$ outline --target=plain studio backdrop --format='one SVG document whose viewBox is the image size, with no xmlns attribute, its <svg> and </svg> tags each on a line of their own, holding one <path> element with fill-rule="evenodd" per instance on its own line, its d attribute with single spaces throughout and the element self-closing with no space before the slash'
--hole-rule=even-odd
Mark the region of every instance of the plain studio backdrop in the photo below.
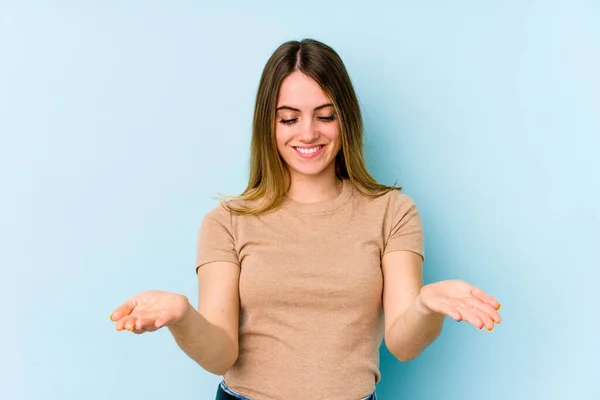
<svg viewBox="0 0 600 400">
<path fill-rule="evenodd" d="M 424 265 L 426 283 L 451 278 L 465 279 L 499 298 L 504 322 L 491 333 L 447 319 L 441 337 L 417 359 L 401 364 L 382 347 L 380 400 L 425 399 L 600 399 L 598 296 L 600 225 L 600 3 L 596 1 L 452 1 L 288 2 L 260 1 L 215 2 L 195 1 L 37 1 L 0 1 L 0 303 L 0 398 L 8 400 L 62 399 L 212 399 L 220 378 L 207 373 L 181 352 L 167 330 L 140 336 L 116 331 L 108 315 L 127 298 L 149 288 L 183 293 L 196 302 L 195 243 L 199 224 L 219 193 L 241 193 L 247 180 L 251 118 L 259 76 L 269 55 L 284 41 L 311 37 L 333 46 L 345 61 L 364 110 L 368 167 L 380 181 L 400 184 L 419 206 L 424 222 L 427 259 Z"/>
</svg>

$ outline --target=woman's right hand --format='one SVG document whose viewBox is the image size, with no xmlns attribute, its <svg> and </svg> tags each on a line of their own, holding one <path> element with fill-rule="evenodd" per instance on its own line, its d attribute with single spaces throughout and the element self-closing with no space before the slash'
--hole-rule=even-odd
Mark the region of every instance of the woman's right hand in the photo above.
<svg viewBox="0 0 600 400">
<path fill-rule="evenodd" d="M 189 311 L 193 309 L 186 296 L 179 294 L 161 291 L 145 291 L 129 299 L 122 305 L 116 308 L 110 317 L 111 321 L 116 322 L 116 327 L 117 331 L 126 330 L 140 334 L 146 332 L 152 332 L 164 326 L 169 326 L 176 325 L 182 322 Z"/>
</svg>

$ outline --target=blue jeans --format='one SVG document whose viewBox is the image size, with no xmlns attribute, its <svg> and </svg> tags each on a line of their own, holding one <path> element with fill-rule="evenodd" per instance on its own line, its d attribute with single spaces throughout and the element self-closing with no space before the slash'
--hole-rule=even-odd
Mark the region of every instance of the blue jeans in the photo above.
<svg viewBox="0 0 600 400">
<path fill-rule="evenodd" d="M 240 394 L 236 392 L 231 389 L 222 381 L 219 386 L 217 392 L 215 400 L 253 400 Z M 365 398 L 359 400 L 376 400 L 377 398 L 376 393 L 374 392 Z M 354 400 L 353 398 L 348 400 Z"/>
</svg>

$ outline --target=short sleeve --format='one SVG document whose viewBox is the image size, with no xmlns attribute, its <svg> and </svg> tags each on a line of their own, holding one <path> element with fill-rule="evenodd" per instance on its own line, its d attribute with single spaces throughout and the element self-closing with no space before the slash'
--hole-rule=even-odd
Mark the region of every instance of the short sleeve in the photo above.
<svg viewBox="0 0 600 400">
<path fill-rule="evenodd" d="M 235 244 L 234 236 L 232 230 L 232 218 L 230 213 L 220 204 L 205 215 L 200 227 L 198 235 L 196 257 L 196 273 L 198 268 L 208 263 L 218 261 L 231 262 L 239 265 L 239 260 Z"/>
<path fill-rule="evenodd" d="M 395 190 L 393 194 L 393 200 L 389 202 L 392 208 L 387 214 L 387 218 L 391 218 L 387 225 L 390 229 L 388 235 L 383 254 L 393 251 L 411 251 L 420 255 L 424 259 L 424 238 L 421 218 L 418 208 L 412 199 L 408 196 Z"/>
</svg>

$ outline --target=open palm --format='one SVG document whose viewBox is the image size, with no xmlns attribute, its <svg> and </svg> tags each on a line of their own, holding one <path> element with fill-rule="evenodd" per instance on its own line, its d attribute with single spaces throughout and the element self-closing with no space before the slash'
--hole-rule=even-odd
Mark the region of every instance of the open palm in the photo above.
<svg viewBox="0 0 600 400">
<path fill-rule="evenodd" d="M 146 291 L 131 298 L 119 307 L 111 314 L 110 319 L 116 322 L 116 330 L 127 330 L 137 333 L 141 333 L 154 331 L 164 326 L 178 323 L 183 317 L 188 308 L 191 307 L 186 297 L 182 295 L 163 291 Z"/>
<path fill-rule="evenodd" d="M 466 282 L 458 280 L 446 280 L 427 285 L 422 288 L 419 297 L 421 304 L 431 311 L 445 315 L 450 317 L 457 321 L 467 321 L 481 330 L 485 325 L 488 331 L 493 330 L 494 324 L 498 324 L 502 321 L 499 313 L 500 305 L 496 299 L 485 293 L 480 289 Z"/>
</svg>

